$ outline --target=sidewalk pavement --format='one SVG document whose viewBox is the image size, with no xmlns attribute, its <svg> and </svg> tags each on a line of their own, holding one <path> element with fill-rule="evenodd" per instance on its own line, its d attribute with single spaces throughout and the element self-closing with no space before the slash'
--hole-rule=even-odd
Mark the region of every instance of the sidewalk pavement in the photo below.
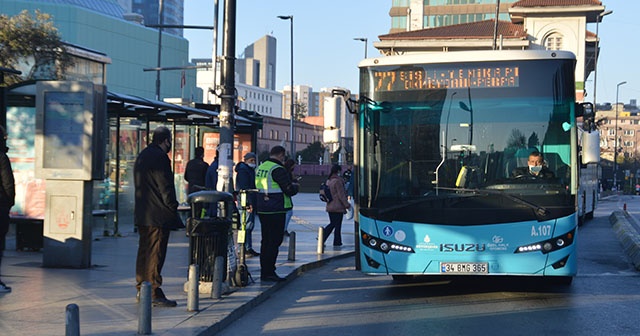
<svg viewBox="0 0 640 336">
<path fill-rule="evenodd" d="M 638 211 L 627 211 L 626 206 L 627 202 L 633 203 L 633 209 L 637 209 L 639 197 L 630 195 L 613 195 L 602 199 L 625 204 L 622 210 L 616 210 L 609 216 L 609 220 L 615 233 L 622 245 L 626 253 L 629 257 L 636 270 L 640 271 L 640 224 L 638 221 Z"/>
<path fill-rule="evenodd" d="M 94 225 L 92 247 L 92 267 L 85 269 L 55 269 L 42 267 L 42 251 L 15 251 L 15 233 L 7 235 L 7 246 L 2 262 L 2 280 L 12 288 L 12 293 L 0 294 L 0 330 L 2 335 L 65 335 L 66 306 L 70 304 L 79 305 L 80 335 L 135 335 L 138 331 L 138 320 L 135 283 L 135 263 L 137 250 L 138 236 L 133 230 L 131 215 L 120 214 L 120 237 L 103 237 L 103 223 L 98 219 Z M 287 261 L 289 238 L 285 237 L 279 253 L 276 272 L 281 276 L 286 276 L 288 280 L 280 283 L 260 282 L 259 257 L 247 258 L 247 265 L 254 282 L 245 287 L 231 287 L 231 292 L 223 295 L 221 299 L 211 299 L 208 294 L 200 294 L 198 312 L 187 312 L 187 294 L 183 288 L 188 276 L 188 239 L 183 231 L 172 232 L 169 244 L 167 257 L 163 270 L 163 289 L 169 299 L 177 300 L 178 306 L 174 308 L 153 307 L 152 312 L 152 334 L 157 335 L 212 335 L 270 296 L 306 269 L 318 267 L 330 258 L 354 256 L 354 229 L 353 220 L 344 220 L 342 233 L 343 247 L 331 247 L 332 236 L 323 255 L 317 255 L 317 240 L 318 228 L 329 223 L 323 204 L 315 193 L 294 195 L 294 213 L 288 230 L 296 232 L 295 261 Z M 260 241 L 260 225 L 253 232 L 254 249 L 259 251 Z"/>
</svg>

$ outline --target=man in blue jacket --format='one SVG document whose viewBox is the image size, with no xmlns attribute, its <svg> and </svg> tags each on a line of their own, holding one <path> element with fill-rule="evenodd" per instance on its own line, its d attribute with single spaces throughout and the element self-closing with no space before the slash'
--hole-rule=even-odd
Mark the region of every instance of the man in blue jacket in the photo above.
<svg viewBox="0 0 640 336">
<path fill-rule="evenodd" d="M 286 212 L 293 207 L 291 197 L 298 193 L 299 185 L 293 182 L 290 174 L 283 166 L 286 150 L 281 146 L 274 146 L 270 152 L 270 158 L 260 165 L 256 173 L 256 186 L 259 191 L 257 198 L 257 210 L 261 225 L 261 231 L 262 235 L 260 256 L 261 272 L 261 280 L 273 282 L 286 280 L 275 273 L 278 250 L 283 240 L 286 217 Z"/>
<path fill-rule="evenodd" d="M 173 307 L 177 305 L 176 301 L 167 299 L 161 288 L 162 282 L 161 272 L 165 260 L 170 231 L 183 226 L 177 211 L 178 205 L 175 188 L 174 177 L 168 155 L 171 149 L 171 131 L 167 128 L 162 126 L 155 129 L 152 142 L 138 155 L 134 167 L 135 200 L 134 211 L 134 222 L 138 228 L 139 236 L 139 242 L 136 266 L 136 285 L 138 293 L 143 282 L 147 281 L 151 283 L 152 289 L 152 302 L 153 306 Z"/>
</svg>

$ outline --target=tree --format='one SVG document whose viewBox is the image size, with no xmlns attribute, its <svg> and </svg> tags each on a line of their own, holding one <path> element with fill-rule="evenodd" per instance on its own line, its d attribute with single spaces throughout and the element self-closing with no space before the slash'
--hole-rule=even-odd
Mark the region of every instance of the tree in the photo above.
<svg viewBox="0 0 640 336">
<path fill-rule="evenodd" d="M 509 138 L 507 142 L 507 147 L 520 148 L 526 148 L 526 138 L 524 134 L 519 130 L 517 129 L 513 129 Z"/>
<path fill-rule="evenodd" d="M 536 132 L 535 133 L 534 131 L 528 139 L 528 148 L 536 148 L 538 147 L 540 143 L 539 138 Z"/>
<path fill-rule="evenodd" d="M 296 121 L 300 121 L 307 116 L 308 112 L 307 105 L 297 100 L 294 105 L 294 117 Z"/>
<path fill-rule="evenodd" d="M 22 75 L 7 75 L 4 82 L 8 85 L 31 79 L 64 79 L 65 70 L 74 64 L 72 57 L 67 52 L 59 34 L 51 19 L 50 15 L 36 10 L 34 15 L 30 14 L 26 9 L 15 16 L 0 15 L 0 66 L 16 69 L 22 71 Z"/>
<path fill-rule="evenodd" d="M 312 162 L 317 163 L 319 159 L 324 156 L 325 149 L 321 142 L 317 141 L 310 144 L 304 150 L 297 152 L 301 156 L 303 162 Z"/>
</svg>

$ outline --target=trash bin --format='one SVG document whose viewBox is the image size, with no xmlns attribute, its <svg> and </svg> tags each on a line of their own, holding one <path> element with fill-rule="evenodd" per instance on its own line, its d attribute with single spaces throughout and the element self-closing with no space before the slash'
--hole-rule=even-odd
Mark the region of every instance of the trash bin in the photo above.
<svg viewBox="0 0 640 336">
<path fill-rule="evenodd" d="M 195 264 L 199 266 L 200 272 L 199 280 L 205 282 L 212 282 L 214 275 L 214 265 L 216 257 L 221 256 L 224 258 L 223 273 L 223 281 L 226 276 L 227 262 L 227 251 L 229 232 L 231 230 L 233 207 L 234 206 L 233 197 L 230 193 L 214 191 L 199 191 L 188 195 L 188 201 L 192 207 L 191 216 L 187 220 L 186 232 L 189 238 L 189 264 Z M 204 207 L 204 212 L 200 211 Z"/>
</svg>

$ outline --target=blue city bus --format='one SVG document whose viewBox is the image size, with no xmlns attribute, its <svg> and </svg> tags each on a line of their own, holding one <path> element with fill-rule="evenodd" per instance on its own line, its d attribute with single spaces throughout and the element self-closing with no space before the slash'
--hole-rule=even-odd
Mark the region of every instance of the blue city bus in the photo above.
<svg viewBox="0 0 640 336">
<path fill-rule="evenodd" d="M 577 117 L 583 117 L 584 105 L 575 103 L 575 57 L 570 51 L 475 51 L 415 54 L 364 59 L 360 64 L 360 93 L 357 103 L 351 108 L 355 114 L 356 219 L 356 267 L 366 274 L 387 274 L 399 279 L 420 275 L 507 275 L 552 277 L 561 283 L 570 283 L 577 270 L 576 243 L 578 230 L 577 201 L 580 173 Z M 553 173 L 543 178 L 528 175 L 528 156 L 534 151 L 543 154 L 546 169 Z"/>
</svg>

